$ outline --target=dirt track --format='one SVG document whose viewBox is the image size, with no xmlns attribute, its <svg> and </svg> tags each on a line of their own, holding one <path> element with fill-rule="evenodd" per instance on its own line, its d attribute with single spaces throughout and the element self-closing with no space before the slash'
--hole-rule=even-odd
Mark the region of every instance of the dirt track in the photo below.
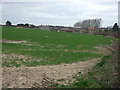
<svg viewBox="0 0 120 90">
<path fill-rule="evenodd" d="M 98 59 L 94 59 L 86 61 L 80 62 L 69 64 L 63 64 L 50 66 L 50 65 L 43 66 L 31 67 L 23 67 L 25 66 L 17 68 L 15 67 L 7 68 L 3 68 L 3 80 L 2 85 L 3 83 L 3 88 L 23 88 L 40 87 L 49 87 L 50 84 L 54 82 L 59 82 L 56 80 L 64 79 L 64 84 L 70 82 L 74 81 L 73 76 L 75 77 L 79 71 L 80 72 L 82 73 L 80 74 L 84 74 L 86 73 L 95 65 L 100 61 L 100 58 L 96 58 Z"/>
<path fill-rule="evenodd" d="M 0 43 L 22 43 L 27 41 L 16 41 L 4 40 L 0 40 Z"/>
</svg>

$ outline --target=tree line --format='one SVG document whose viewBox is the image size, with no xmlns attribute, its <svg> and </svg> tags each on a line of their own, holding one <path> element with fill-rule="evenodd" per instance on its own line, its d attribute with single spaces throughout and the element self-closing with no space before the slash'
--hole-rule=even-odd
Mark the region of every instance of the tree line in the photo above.
<svg viewBox="0 0 120 90">
<path fill-rule="evenodd" d="M 17 24 L 17 26 L 22 27 L 35 27 L 35 25 L 26 23 L 24 24 L 20 23 L 22 24 Z M 6 26 L 12 26 L 12 23 L 10 21 L 6 21 Z"/>
<path fill-rule="evenodd" d="M 88 19 L 81 21 L 76 22 L 74 25 L 76 27 L 89 28 L 89 27 L 100 28 L 102 19 L 100 18 L 98 19 Z M 27 27 L 31 26 L 29 27 L 35 27 L 35 25 L 31 25 L 27 23 L 25 24 L 17 24 L 17 26 L 22 26 Z M 112 28 L 113 31 L 118 31 L 119 29 L 119 25 L 118 27 L 117 23 L 115 23 Z M 12 23 L 10 21 L 6 21 L 6 26 L 12 26 Z"/>
<path fill-rule="evenodd" d="M 88 19 L 81 21 L 76 22 L 74 25 L 74 27 L 77 27 L 86 28 L 86 29 L 90 27 L 99 28 L 100 28 L 101 24 L 102 25 L 101 21 L 102 23 L 102 19 L 100 18 L 98 19 Z M 119 25 L 118 27 L 117 23 L 115 23 L 112 28 L 112 31 L 118 31 L 119 29 Z"/>
</svg>

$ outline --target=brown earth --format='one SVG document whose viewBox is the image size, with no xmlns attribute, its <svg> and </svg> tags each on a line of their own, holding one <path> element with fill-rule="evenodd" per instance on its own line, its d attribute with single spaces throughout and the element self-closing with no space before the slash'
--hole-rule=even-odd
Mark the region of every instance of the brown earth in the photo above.
<svg viewBox="0 0 120 90">
<path fill-rule="evenodd" d="M 85 74 L 86 73 L 95 65 L 100 61 L 100 58 L 95 58 L 97 59 L 93 59 L 88 61 L 80 62 L 69 64 L 63 64 L 50 66 L 50 65 L 43 66 L 29 67 L 25 67 L 23 66 L 18 68 L 14 67 L 9 67 L 11 68 L 4 67 L 3 70 L 2 76 L 3 74 L 2 82 L 3 88 L 24 88 L 41 87 L 49 87 L 50 84 L 54 82 L 59 82 L 56 80 L 63 79 L 64 79 L 64 83 L 61 84 L 68 84 L 66 83 L 71 82 L 75 79 L 72 78 L 76 76 L 78 72 L 81 72 L 81 74 Z"/>
<path fill-rule="evenodd" d="M 22 43 L 27 41 L 16 41 L 4 40 L 0 40 L 0 43 Z"/>
</svg>

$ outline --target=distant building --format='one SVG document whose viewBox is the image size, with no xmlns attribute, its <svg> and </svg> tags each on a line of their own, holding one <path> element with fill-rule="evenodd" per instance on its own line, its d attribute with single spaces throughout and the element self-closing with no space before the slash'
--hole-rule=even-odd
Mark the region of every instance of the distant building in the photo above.
<svg viewBox="0 0 120 90">
<path fill-rule="evenodd" d="M 120 0 L 118 3 L 118 24 L 120 28 Z"/>
<path fill-rule="evenodd" d="M 88 27 L 88 32 L 91 33 L 95 32 L 96 30 L 96 28 L 94 27 Z"/>
</svg>

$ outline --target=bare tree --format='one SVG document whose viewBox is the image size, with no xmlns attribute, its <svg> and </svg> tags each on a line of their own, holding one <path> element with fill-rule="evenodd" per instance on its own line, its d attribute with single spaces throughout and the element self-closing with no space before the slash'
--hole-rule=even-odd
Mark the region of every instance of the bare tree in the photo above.
<svg viewBox="0 0 120 90">
<path fill-rule="evenodd" d="M 81 27 L 81 21 L 77 22 L 73 25 L 76 27 Z"/>
<path fill-rule="evenodd" d="M 101 24 L 102 19 L 100 18 L 98 19 L 89 19 L 83 20 L 81 23 L 80 21 L 74 24 L 74 26 L 83 27 L 84 28 L 93 27 L 98 28 L 102 25 Z"/>
</svg>

